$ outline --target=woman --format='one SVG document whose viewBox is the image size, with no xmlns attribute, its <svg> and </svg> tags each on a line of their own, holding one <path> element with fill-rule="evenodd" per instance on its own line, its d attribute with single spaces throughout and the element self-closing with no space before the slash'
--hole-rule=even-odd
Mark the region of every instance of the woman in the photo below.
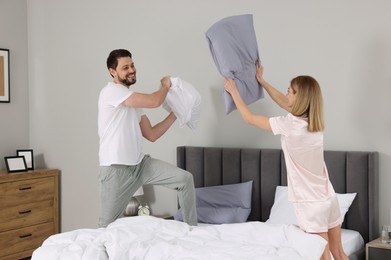
<svg viewBox="0 0 391 260">
<path fill-rule="evenodd" d="M 241 97 L 234 80 L 225 78 L 224 83 L 225 90 L 230 93 L 238 110 L 245 122 L 265 130 L 271 131 L 276 135 L 281 135 L 281 143 L 285 158 L 288 177 L 288 197 L 293 203 L 300 228 L 309 233 L 320 235 L 328 242 L 321 259 L 331 259 L 330 251 L 335 259 L 348 259 L 342 248 L 341 239 L 341 228 L 342 220 L 337 199 L 329 178 L 323 155 L 323 132 L 324 128 L 322 95 L 318 82 L 310 76 L 299 76 L 293 79 L 286 95 L 276 89 L 263 79 L 263 67 L 257 62 L 256 77 L 258 81 L 278 105 L 289 112 L 287 116 L 273 117 L 269 118 L 262 115 L 256 115 L 251 112 Z"/>
</svg>

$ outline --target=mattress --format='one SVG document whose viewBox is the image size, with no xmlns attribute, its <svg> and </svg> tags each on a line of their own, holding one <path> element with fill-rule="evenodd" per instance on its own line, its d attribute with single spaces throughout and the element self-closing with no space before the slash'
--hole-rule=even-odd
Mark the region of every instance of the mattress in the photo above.
<svg viewBox="0 0 391 260">
<path fill-rule="evenodd" d="M 359 232 L 352 230 L 345 229 L 341 229 L 341 235 L 342 245 L 345 252 L 348 256 L 358 251 L 363 248 L 365 244 L 363 239 Z M 212 224 L 198 223 L 199 228 L 200 227 L 214 225 Z"/>
<path fill-rule="evenodd" d="M 362 237 L 359 232 L 352 230 L 345 229 L 341 229 L 341 233 L 342 245 L 345 252 L 348 256 L 355 252 L 356 252 L 363 248 L 365 243 L 364 244 L 364 240 Z"/>
<path fill-rule="evenodd" d="M 365 244 L 363 239 L 359 232 L 352 230 L 345 229 L 341 229 L 341 235 L 342 245 L 345 252 L 348 256 L 358 251 L 363 248 Z M 201 227 L 204 226 L 213 225 L 211 224 L 200 223 L 197 225 Z"/>
</svg>

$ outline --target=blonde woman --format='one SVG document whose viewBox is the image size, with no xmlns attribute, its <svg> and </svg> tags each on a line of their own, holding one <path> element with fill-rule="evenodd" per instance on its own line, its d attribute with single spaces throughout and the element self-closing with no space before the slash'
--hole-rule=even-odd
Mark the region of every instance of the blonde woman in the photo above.
<svg viewBox="0 0 391 260">
<path fill-rule="evenodd" d="M 262 115 L 256 115 L 251 112 L 241 97 L 234 80 L 225 78 L 224 83 L 225 90 L 230 93 L 240 114 L 246 123 L 271 132 L 275 135 L 281 135 L 281 142 L 286 164 L 288 180 L 288 198 L 293 203 L 299 227 L 306 232 L 316 234 L 324 238 L 328 242 L 321 259 L 331 259 L 330 251 L 335 259 L 348 259 L 342 248 L 341 239 L 341 228 L 342 220 L 336 195 L 329 179 L 327 168 L 324 161 L 323 140 L 324 121 L 323 116 L 323 103 L 321 90 L 317 81 L 309 76 L 299 76 L 293 79 L 286 95 L 282 93 L 265 81 L 263 77 L 263 67 L 257 63 L 256 78 L 271 97 L 279 106 L 289 112 L 287 116 L 269 117 Z"/>
</svg>

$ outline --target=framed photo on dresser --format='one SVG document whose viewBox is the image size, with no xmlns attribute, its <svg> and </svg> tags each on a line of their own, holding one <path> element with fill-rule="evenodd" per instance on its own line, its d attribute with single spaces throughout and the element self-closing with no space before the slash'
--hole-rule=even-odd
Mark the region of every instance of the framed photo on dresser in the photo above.
<svg viewBox="0 0 391 260">
<path fill-rule="evenodd" d="M 23 150 L 17 150 L 17 156 L 23 156 L 25 158 L 26 166 L 27 170 L 34 170 L 34 163 L 33 150 L 31 149 L 25 149 Z"/>
<path fill-rule="evenodd" d="M 8 173 L 16 172 L 28 171 L 26 164 L 25 157 L 23 156 L 9 156 L 4 158 L 5 160 L 6 165 Z"/>
</svg>

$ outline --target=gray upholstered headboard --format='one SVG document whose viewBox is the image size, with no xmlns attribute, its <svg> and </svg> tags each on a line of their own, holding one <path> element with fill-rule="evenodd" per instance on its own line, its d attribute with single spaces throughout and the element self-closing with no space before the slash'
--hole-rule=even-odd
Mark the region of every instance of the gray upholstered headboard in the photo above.
<svg viewBox="0 0 391 260">
<path fill-rule="evenodd" d="M 275 187 L 279 185 L 287 185 L 286 171 L 282 149 L 255 149 L 200 147 L 181 146 L 177 148 L 177 165 L 193 174 L 196 187 L 210 186 L 243 182 L 253 180 L 252 209 L 249 220 L 267 221 L 274 201 Z M 360 232 L 366 242 L 376 238 L 378 234 L 378 160 L 378 152 L 348 151 L 325 151 L 325 161 L 328 168 L 330 179 L 337 193 L 357 192 L 357 195 L 345 218 L 344 228 L 355 230 Z"/>
</svg>

